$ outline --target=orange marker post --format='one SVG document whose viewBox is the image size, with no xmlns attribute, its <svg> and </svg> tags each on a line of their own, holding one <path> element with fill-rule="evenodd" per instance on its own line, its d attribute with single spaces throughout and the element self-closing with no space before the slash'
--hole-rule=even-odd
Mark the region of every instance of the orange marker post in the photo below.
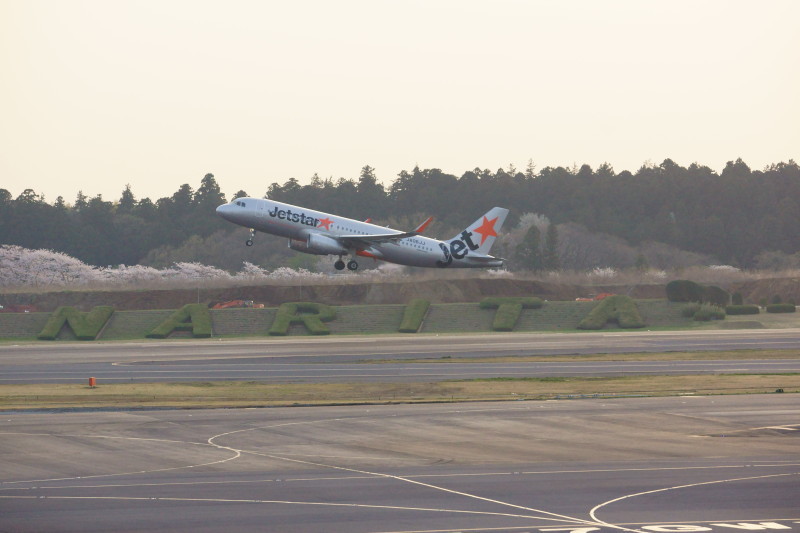
<svg viewBox="0 0 800 533">
<path fill-rule="evenodd" d="M 96 386 L 96 378 L 94 377 L 90 377 L 89 380 L 89 385 L 91 388 L 95 388 Z"/>
</svg>

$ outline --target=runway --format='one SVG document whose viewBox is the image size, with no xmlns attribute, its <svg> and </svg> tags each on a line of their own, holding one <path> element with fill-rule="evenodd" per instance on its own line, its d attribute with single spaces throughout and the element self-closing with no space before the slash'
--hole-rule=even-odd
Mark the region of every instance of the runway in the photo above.
<svg viewBox="0 0 800 533">
<path fill-rule="evenodd" d="M 781 330 L 633 332 L 610 331 L 601 333 L 420 336 L 312 337 L 124 343 L 39 343 L 0 346 L 0 383 L 60 383 L 81 382 L 90 376 L 109 382 L 251 380 L 269 382 L 382 382 L 427 381 L 489 377 L 606 376 L 646 374 L 748 373 L 800 373 L 800 360 L 778 360 L 595 362 L 422 363 L 402 362 L 409 359 L 434 359 L 540 355 L 757 349 L 800 349 L 800 329 Z M 374 360 L 392 360 L 393 364 L 362 364 Z"/>
<path fill-rule="evenodd" d="M 0 384 L 49 383 L 71 383 L 84 382 L 87 377 L 94 377 L 102 383 L 222 381 L 257 381 L 265 383 L 419 382 L 500 377 L 575 377 L 651 375 L 800 373 L 800 360 L 666 361 L 614 361 L 543 363 L 522 362 L 508 363 L 407 363 L 381 364 L 277 363 L 267 359 L 235 359 L 231 361 L 182 361 L 174 363 L 99 363 L 32 365 L 20 365 L 4 369 L 0 379 Z"/>
<path fill-rule="evenodd" d="M 0 417 L 0 530 L 52 532 L 83 531 L 266 531 L 379 533 L 400 532 L 639 532 L 674 533 L 779 530 L 790 532 L 800 530 L 800 430 L 800 408 L 795 395 L 699 397 L 386 406 L 90 413 L 2 413 Z"/>
</svg>

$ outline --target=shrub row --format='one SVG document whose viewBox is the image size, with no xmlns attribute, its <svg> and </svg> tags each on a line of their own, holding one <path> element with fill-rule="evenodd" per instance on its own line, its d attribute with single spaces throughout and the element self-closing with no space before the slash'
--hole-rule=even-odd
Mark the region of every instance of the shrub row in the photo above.
<svg viewBox="0 0 800 533">
<path fill-rule="evenodd" d="M 698 311 L 694 315 L 693 319 L 696 321 L 702 321 L 721 320 L 725 319 L 726 315 L 723 309 L 719 307 L 711 305 L 702 305 Z"/>
<path fill-rule="evenodd" d="M 109 306 L 101 306 L 95 307 L 87 313 L 83 313 L 70 306 L 63 306 L 58 308 L 50 317 L 42 330 L 36 337 L 41 340 L 55 340 L 59 333 L 65 322 L 67 322 L 79 340 L 94 340 L 112 315 L 114 311 L 113 307 Z"/>
<path fill-rule="evenodd" d="M 681 316 L 683 317 L 690 318 L 694 317 L 695 313 L 701 308 L 700 304 L 691 304 L 686 306 L 681 309 Z"/>
<path fill-rule="evenodd" d="M 730 301 L 730 294 L 720 287 L 711 285 L 702 285 L 689 280 L 675 280 L 670 282 L 666 286 L 666 293 L 669 301 L 676 302 L 685 302 L 708 303 L 720 306 L 726 306 Z"/>
<path fill-rule="evenodd" d="M 796 312 L 796 305 L 789 303 L 778 303 L 766 306 L 766 311 L 769 313 L 792 313 Z"/>
<path fill-rule="evenodd" d="M 201 338 L 210 337 L 212 334 L 212 326 L 210 313 L 206 304 L 188 304 L 176 311 L 163 322 L 154 328 L 151 332 L 147 334 L 147 338 L 166 338 L 174 331 L 190 331 L 194 337 Z"/>
<path fill-rule="evenodd" d="M 430 301 L 423 299 L 414 299 L 405 307 L 402 320 L 399 328 L 399 332 L 404 333 L 416 333 L 419 329 L 430 305 Z"/>
<path fill-rule="evenodd" d="M 728 315 L 752 315 L 759 314 L 760 310 L 758 306 L 754 305 L 730 305 L 725 307 L 725 313 Z"/>
<path fill-rule="evenodd" d="M 681 312 L 682 316 L 694 318 L 692 320 L 699 321 L 723 320 L 726 315 L 725 311 L 721 308 L 714 305 L 700 304 L 693 304 L 685 307 Z"/>
<path fill-rule="evenodd" d="M 330 329 L 322 322 L 327 322 L 335 319 L 336 315 L 334 308 L 328 305 L 324 304 L 309 302 L 299 302 L 295 303 L 284 303 L 279 307 L 275 320 L 268 332 L 269 335 L 280 336 L 287 335 L 289 327 L 293 324 L 303 323 L 312 335 L 325 335 L 330 334 Z"/>
<path fill-rule="evenodd" d="M 580 323 L 577 327 L 581 329 L 596 330 L 601 329 L 609 322 L 615 322 L 622 328 L 641 328 L 646 325 L 641 316 L 634 300 L 627 296 L 623 295 L 612 295 L 600 301 Z"/>
</svg>

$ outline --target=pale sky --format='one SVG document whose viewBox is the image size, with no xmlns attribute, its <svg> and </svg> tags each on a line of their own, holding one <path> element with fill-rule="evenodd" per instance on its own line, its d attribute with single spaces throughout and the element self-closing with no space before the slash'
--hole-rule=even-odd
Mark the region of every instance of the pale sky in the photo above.
<svg viewBox="0 0 800 533">
<path fill-rule="evenodd" d="M 435 167 L 457 175 L 474 168 L 525 167 L 530 158 L 538 167 L 609 162 L 617 171 L 636 170 L 647 161 L 657 164 L 669 157 L 684 166 L 696 161 L 721 171 L 726 161 L 741 157 L 754 169 L 800 156 L 800 1 L 491 0 L 295 0 L 291 1 L 125 0 L 0 0 L 0 186 L 16 196 L 29 187 L 53 202 L 59 194 L 72 203 L 78 191 L 116 201 L 128 182 L 137 198 L 170 196 L 185 182 L 196 188 L 204 174 L 211 171 L 228 197 L 240 189 L 262 196 L 270 183 L 294 177 L 306 184 L 313 175 L 355 178 L 367 163 L 386 185 L 403 169 Z"/>
</svg>

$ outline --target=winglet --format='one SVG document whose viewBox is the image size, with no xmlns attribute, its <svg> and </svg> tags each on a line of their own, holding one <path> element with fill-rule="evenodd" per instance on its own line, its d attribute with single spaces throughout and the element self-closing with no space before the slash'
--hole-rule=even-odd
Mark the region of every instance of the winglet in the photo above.
<svg viewBox="0 0 800 533">
<path fill-rule="evenodd" d="M 434 218 L 435 217 L 431 216 L 430 217 L 416 228 L 413 231 L 420 234 L 424 232 L 424 231 L 430 224 L 434 219 Z"/>
</svg>

